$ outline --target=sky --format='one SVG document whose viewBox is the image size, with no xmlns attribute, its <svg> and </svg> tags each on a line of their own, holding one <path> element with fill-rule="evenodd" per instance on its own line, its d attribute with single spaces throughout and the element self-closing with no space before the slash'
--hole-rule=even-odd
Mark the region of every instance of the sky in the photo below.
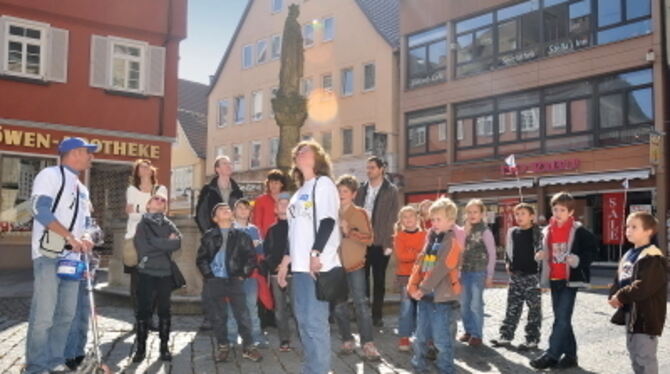
<svg viewBox="0 0 670 374">
<path fill-rule="evenodd" d="M 202 83 L 209 84 L 209 76 L 214 74 L 233 34 L 248 0 L 188 0 L 187 38 L 181 42 L 180 47 L 179 78 L 190 80 Z"/>
</svg>

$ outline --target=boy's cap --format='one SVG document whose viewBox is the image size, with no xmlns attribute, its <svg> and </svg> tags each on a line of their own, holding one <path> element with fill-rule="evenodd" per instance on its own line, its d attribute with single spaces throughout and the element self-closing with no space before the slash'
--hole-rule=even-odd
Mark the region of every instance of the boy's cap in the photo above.
<svg viewBox="0 0 670 374">
<path fill-rule="evenodd" d="M 98 150 L 98 146 L 94 144 L 90 144 L 85 141 L 81 138 L 77 137 L 69 138 L 62 140 L 58 147 L 59 154 L 63 154 L 68 152 L 74 149 L 81 148 L 86 148 L 91 152 L 95 152 Z"/>
<path fill-rule="evenodd" d="M 290 200 L 291 196 L 290 194 L 286 192 L 283 192 L 279 194 L 277 200 Z"/>
<path fill-rule="evenodd" d="M 221 207 L 229 207 L 231 206 L 227 203 L 222 202 L 218 203 L 213 207 L 213 208 L 211 212 L 211 216 L 212 218 L 215 217 L 217 209 Z"/>
</svg>

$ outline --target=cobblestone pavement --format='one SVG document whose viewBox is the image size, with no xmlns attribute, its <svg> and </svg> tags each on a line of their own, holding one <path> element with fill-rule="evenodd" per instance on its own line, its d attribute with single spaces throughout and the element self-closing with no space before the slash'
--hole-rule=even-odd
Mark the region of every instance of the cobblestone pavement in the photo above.
<svg viewBox="0 0 670 374">
<path fill-rule="evenodd" d="M 157 359 L 159 339 L 156 333 L 152 333 L 148 342 L 149 356 L 143 363 L 136 365 L 129 362 L 133 346 L 132 317 L 129 309 L 120 306 L 98 306 L 104 361 L 117 373 L 172 373 L 176 374 L 229 373 L 279 373 L 299 373 L 301 350 L 288 353 L 279 352 L 276 348 L 278 343 L 275 329 L 267 329 L 272 348 L 263 350 L 264 360 L 257 364 L 241 359 L 238 349 L 232 362 L 215 365 L 212 358 L 215 347 L 214 339 L 209 334 L 197 331 L 201 321 L 199 316 L 174 316 L 171 343 L 174 359 L 171 365 L 164 365 Z M 621 328 L 611 325 L 608 321 L 612 311 L 606 303 L 606 296 L 601 292 L 581 292 L 578 296 L 574 319 L 581 368 L 562 371 L 566 373 L 630 373 L 629 362 L 625 348 L 624 332 Z M 380 363 L 364 362 L 359 349 L 355 355 L 341 356 L 335 352 L 340 344 L 334 324 L 331 334 L 333 338 L 333 355 L 332 366 L 334 373 L 410 373 L 409 354 L 398 352 L 395 346 L 397 339 L 394 333 L 396 322 L 393 312 L 389 312 L 385 321 L 386 327 L 378 331 L 375 338 L 383 359 Z M 19 373 L 24 360 L 27 311 L 29 306 L 29 298 L 2 298 L 0 302 L 0 373 Z M 511 349 L 484 347 L 473 349 L 457 342 L 455 355 L 458 373 L 500 373 L 521 374 L 534 372 L 528 365 L 528 359 L 540 352 L 524 353 Z M 486 340 L 497 336 L 497 330 L 504 316 L 506 288 L 493 288 L 485 292 L 486 310 L 485 333 Z M 666 334 L 660 341 L 658 353 L 661 373 L 670 373 L 670 326 L 666 325 Z M 552 317 L 549 294 L 544 293 L 543 301 L 542 347 L 546 346 Z M 523 338 L 524 314 L 514 344 L 521 344 Z M 294 337 L 295 345 L 300 345 Z"/>
</svg>

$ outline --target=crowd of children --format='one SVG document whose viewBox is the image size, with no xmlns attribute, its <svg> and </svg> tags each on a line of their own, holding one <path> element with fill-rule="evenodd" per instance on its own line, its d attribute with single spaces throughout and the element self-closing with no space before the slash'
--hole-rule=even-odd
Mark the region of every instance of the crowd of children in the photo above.
<svg viewBox="0 0 670 374">
<path fill-rule="evenodd" d="M 449 198 L 441 197 L 433 201 L 425 201 L 417 206 L 410 204 L 399 210 L 394 232 L 394 245 L 396 284 L 401 297 L 398 320 L 398 351 L 412 352 L 411 363 L 416 372 L 426 372 L 431 354 L 440 373 L 454 373 L 454 347 L 457 340 L 474 347 L 484 344 L 484 289 L 492 286 L 496 257 L 494 235 L 485 220 L 486 208 L 482 200 L 472 199 L 465 207 L 462 227 L 457 224 L 459 217 L 457 205 Z M 546 350 L 530 361 L 530 366 L 537 369 L 578 367 L 577 339 L 571 323 L 578 289 L 588 287 L 590 280 L 590 265 L 596 259 L 598 245 L 595 236 L 574 219 L 575 201 L 569 193 L 562 192 L 553 196 L 550 203 L 552 216 L 546 227 L 538 226 L 534 207 L 526 202 L 514 206 L 515 225 L 505 233 L 504 260 L 509 279 L 505 316 L 497 336 L 489 341 L 496 347 L 511 346 L 525 304 L 528 310 L 524 342 L 517 347 L 521 350 L 539 349 L 542 322 L 541 289 L 550 289 L 553 323 Z M 258 321 L 257 306 L 258 282 L 252 275 L 256 271 L 266 275 L 272 294 L 281 352 L 292 351 L 290 322 L 292 317 L 289 287 L 281 287 L 277 280 L 277 270 L 287 251 L 287 211 L 290 194 L 280 193 L 275 204 L 276 221 L 262 238 L 257 228 L 249 223 L 250 202 L 241 198 L 232 206 L 220 202 L 210 213 L 217 226 L 205 233 L 196 260 L 205 280 L 206 309 L 218 342 L 217 361 L 226 361 L 239 331 L 243 346 L 243 357 L 256 361 L 263 358 L 257 348 L 268 345 Z M 617 310 L 611 322 L 626 326 L 627 346 L 635 373 L 653 373 L 658 372 L 655 353 L 665 319 L 667 296 L 667 262 L 661 251 L 650 243 L 658 224 L 650 213 L 631 213 L 626 222 L 626 237 L 635 246 L 623 256 L 609 298 L 609 304 Z M 374 235 L 367 212 L 354 204 L 358 183 L 353 176 L 343 176 L 337 181 L 340 203 L 341 260 L 346 272 L 350 298 L 353 302 L 362 350 L 366 359 L 379 361 L 380 355 L 374 344 L 373 329 L 365 287 L 365 252 Z M 355 341 L 351 331 L 348 302 L 330 308 L 342 339 L 341 354 L 354 352 Z M 462 319 L 462 334 L 457 337 L 457 322 Z"/>
</svg>

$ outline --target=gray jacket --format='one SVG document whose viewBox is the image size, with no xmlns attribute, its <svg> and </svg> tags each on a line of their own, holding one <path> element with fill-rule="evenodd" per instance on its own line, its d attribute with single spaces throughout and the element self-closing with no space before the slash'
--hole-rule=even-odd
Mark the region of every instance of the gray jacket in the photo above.
<svg viewBox="0 0 670 374">
<path fill-rule="evenodd" d="M 393 248 L 393 241 L 394 227 L 400 207 L 400 195 L 396 186 L 387 179 L 385 177 L 376 197 L 371 219 L 374 233 L 374 238 L 373 245 L 384 248 Z M 361 207 L 365 207 L 365 201 L 367 193 L 369 182 L 365 182 L 359 188 L 355 200 L 355 204 Z"/>
<path fill-rule="evenodd" d="M 137 268 L 138 272 L 153 276 L 162 277 L 172 275 L 171 264 L 171 253 L 181 248 L 181 234 L 175 225 L 168 219 L 164 216 L 160 224 L 144 216 L 137 226 L 137 230 L 134 239 L 134 244 L 138 254 L 139 263 Z M 169 236 L 173 233 L 177 235 L 177 239 L 169 239 Z"/>
</svg>

